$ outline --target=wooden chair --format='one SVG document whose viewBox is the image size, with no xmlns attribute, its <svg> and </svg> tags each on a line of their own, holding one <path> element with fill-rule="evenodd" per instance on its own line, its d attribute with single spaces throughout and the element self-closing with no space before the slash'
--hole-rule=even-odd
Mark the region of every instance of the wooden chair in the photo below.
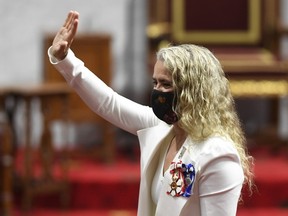
<svg viewBox="0 0 288 216">
<path fill-rule="evenodd" d="M 111 39 L 109 35 L 92 34 L 88 35 L 80 35 L 75 38 L 71 47 L 76 56 L 82 60 L 88 68 L 107 84 L 109 85 L 111 80 Z M 87 106 L 75 92 L 71 92 L 70 97 L 68 115 L 69 121 L 73 122 L 77 124 L 84 123 L 91 123 L 97 126 L 101 132 L 102 136 L 100 145 L 95 144 L 93 148 L 88 150 L 85 154 L 92 154 L 93 157 L 97 157 L 108 163 L 112 163 L 115 159 L 115 151 L 114 128 L 113 126 L 90 110 Z M 60 83 L 58 82 L 67 83 L 66 82 L 56 69 L 50 63 L 46 53 L 49 47 L 51 46 L 54 36 L 46 35 L 44 39 L 44 82 L 47 83 Z M 81 147 L 77 149 L 81 152 Z M 82 150 L 86 150 L 83 147 Z"/>
<path fill-rule="evenodd" d="M 232 5 L 230 0 L 214 1 L 216 2 L 205 0 L 201 1 L 187 0 L 157 0 L 156 2 L 165 2 L 167 8 L 165 13 L 161 11 L 162 17 L 155 17 L 156 12 L 152 13 L 151 24 L 148 28 L 148 35 L 151 40 L 159 39 L 158 46 L 165 40 L 174 43 L 193 43 L 210 48 L 222 63 L 224 70 L 232 81 L 232 90 L 235 96 L 269 94 L 268 92 L 259 92 L 259 88 L 253 92 L 242 92 L 234 83 L 234 78 L 242 78 L 247 76 L 254 80 L 256 78 L 264 78 L 269 79 L 273 77 L 285 78 L 288 66 L 286 61 L 281 58 L 279 50 L 280 39 L 287 30 L 281 28 L 279 6 L 279 0 L 242 0 L 234 1 Z M 272 95 L 278 94 L 283 94 L 283 89 L 287 86 L 275 82 L 278 92 L 275 92 L 274 85 L 272 88 L 268 86 Z M 248 85 L 249 83 L 241 83 L 241 85 Z M 253 83 L 257 85 L 261 83 Z"/>
<path fill-rule="evenodd" d="M 147 32 L 150 39 L 150 46 L 153 53 L 163 44 L 171 43 L 192 43 L 208 47 L 216 56 L 220 61 L 226 74 L 229 79 L 232 93 L 237 100 L 268 98 L 277 101 L 279 97 L 288 96 L 288 61 L 280 56 L 280 40 L 287 31 L 280 23 L 279 0 L 241 0 L 233 1 L 233 5 L 229 0 L 214 1 L 202 0 L 204 1 L 190 0 L 157 0 L 150 3 L 157 6 L 152 10 L 164 10 L 157 17 L 157 11 L 150 14 L 150 24 Z M 277 111 L 271 113 L 273 120 L 272 125 L 277 127 Z"/>
</svg>

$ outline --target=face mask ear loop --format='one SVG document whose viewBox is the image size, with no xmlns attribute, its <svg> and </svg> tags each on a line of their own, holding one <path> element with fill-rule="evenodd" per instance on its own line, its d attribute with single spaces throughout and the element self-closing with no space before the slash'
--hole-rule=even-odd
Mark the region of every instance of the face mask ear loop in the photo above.
<svg viewBox="0 0 288 216">
<path fill-rule="evenodd" d="M 173 103 L 172 101 L 173 105 L 172 108 L 173 112 L 175 112 L 178 116 L 177 109 L 177 105 L 178 107 L 177 102 L 177 98 L 179 98 L 177 93 L 175 90 L 174 92 Z"/>
<path fill-rule="evenodd" d="M 176 79 L 177 81 L 177 77 L 175 77 L 173 79 L 173 73 L 174 75 L 175 76 L 179 73 L 174 72 L 174 74 L 172 71 L 171 77 L 172 75 L 173 90 L 174 88 L 173 92 L 174 90 L 173 104 L 172 108 L 173 112 L 175 112 L 177 115 L 178 117 L 178 111 L 177 113 L 178 107 L 178 106 L 177 102 L 180 97 L 179 97 L 178 93 L 175 82 L 174 80 Z"/>
</svg>

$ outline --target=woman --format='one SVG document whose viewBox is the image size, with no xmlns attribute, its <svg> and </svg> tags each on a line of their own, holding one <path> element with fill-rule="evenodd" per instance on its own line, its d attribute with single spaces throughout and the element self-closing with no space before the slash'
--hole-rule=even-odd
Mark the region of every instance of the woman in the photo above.
<svg viewBox="0 0 288 216">
<path fill-rule="evenodd" d="M 229 216 L 236 215 L 238 201 L 240 196 L 243 183 L 251 183 L 251 176 L 249 159 L 244 143 L 244 138 L 234 106 L 234 102 L 229 89 L 229 85 L 220 64 L 210 51 L 202 47 L 191 45 L 174 46 L 161 49 L 157 54 L 157 61 L 154 68 L 153 79 L 154 87 L 151 97 L 151 107 L 141 105 L 131 101 L 117 94 L 84 66 L 83 62 L 77 58 L 69 48 L 77 31 L 79 14 L 72 10 L 68 15 L 64 25 L 57 34 L 48 52 L 51 62 L 90 107 L 95 112 L 117 126 L 138 136 L 141 150 L 141 178 L 139 198 L 138 215 L 143 216 L 161 215 L 182 216 L 190 215 L 197 216 Z"/>
</svg>

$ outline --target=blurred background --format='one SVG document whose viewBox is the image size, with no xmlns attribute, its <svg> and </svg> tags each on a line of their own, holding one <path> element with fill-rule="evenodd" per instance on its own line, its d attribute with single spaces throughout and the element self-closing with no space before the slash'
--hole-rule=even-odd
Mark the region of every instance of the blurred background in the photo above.
<svg viewBox="0 0 288 216">
<path fill-rule="evenodd" d="M 140 103 L 148 105 L 151 86 L 151 77 L 155 60 L 155 52 L 161 47 L 169 44 L 194 43 L 208 47 L 220 60 L 231 84 L 231 90 L 235 98 L 235 104 L 245 132 L 249 151 L 255 158 L 255 180 L 258 190 L 251 196 L 244 192 L 243 202 L 239 208 L 239 215 L 270 215 L 279 216 L 288 214 L 288 79 L 288 0 L 237 0 L 232 3 L 228 0 L 209 1 L 179 0 L 76 0 L 24 1 L 16 0 L 12 2 L 0 0 L 1 27 L 0 54 L 0 165 L 0 216 L 29 215 L 43 216 L 48 215 L 136 215 L 139 181 L 139 151 L 136 137 L 116 128 L 94 114 L 67 85 L 63 79 L 48 62 L 47 50 L 51 44 L 54 36 L 63 23 L 69 10 L 77 10 L 80 14 L 79 31 L 71 49 L 82 59 L 89 68 L 116 91 L 123 95 Z"/>
</svg>

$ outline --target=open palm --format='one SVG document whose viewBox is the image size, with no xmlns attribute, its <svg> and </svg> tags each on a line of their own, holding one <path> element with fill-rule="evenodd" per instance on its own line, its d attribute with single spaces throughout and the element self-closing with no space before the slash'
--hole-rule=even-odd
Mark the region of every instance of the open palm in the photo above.
<svg viewBox="0 0 288 216">
<path fill-rule="evenodd" d="M 76 34 L 78 25 L 79 13 L 75 11 L 70 11 L 68 14 L 64 24 L 60 29 L 54 38 L 51 50 L 52 55 L 59 60 L 60 60 L 64 59 L 67 54 L 68 50 L 70 47 Z"/>
</svg>

